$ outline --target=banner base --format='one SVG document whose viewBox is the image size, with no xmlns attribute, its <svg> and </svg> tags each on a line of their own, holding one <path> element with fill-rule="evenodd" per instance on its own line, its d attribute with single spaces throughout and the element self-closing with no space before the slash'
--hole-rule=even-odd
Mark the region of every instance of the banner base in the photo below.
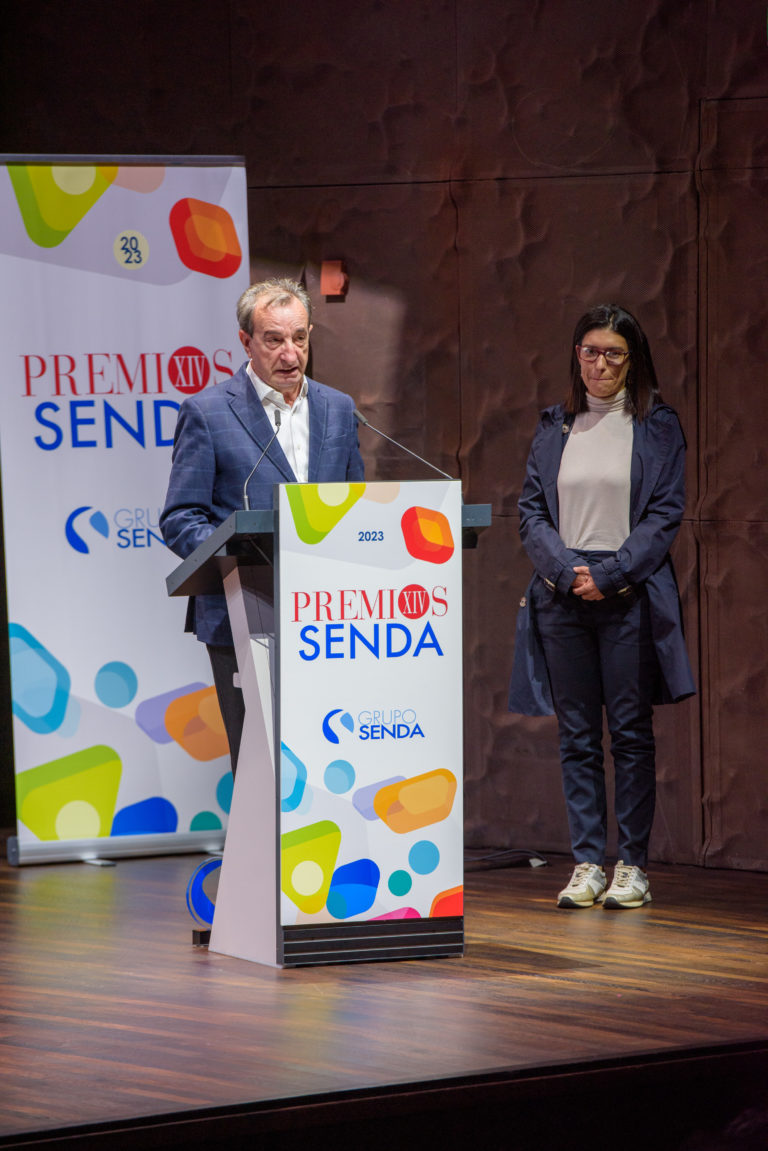
<svg viewBox="0 0 768 1151">
<path fill-rule="evenodd" d="M 98 838 L 83 840 L 20 842 L 18 836 L 10 836 L 7 841 L 7 861 L 12 866 L 41 863 L 82 862 L 164 854 L 184 854 L 222 852 L 226 832 L 215 831 Z"/>
<path fill-rule="evenodd" d="M 282 926 L 282 957 L 280 965 L 286 967 L 397 959 L 462 957 L 464 953 L 463 916 L 394 920 L 354 921 L 330 925 Z"/>
</svg>

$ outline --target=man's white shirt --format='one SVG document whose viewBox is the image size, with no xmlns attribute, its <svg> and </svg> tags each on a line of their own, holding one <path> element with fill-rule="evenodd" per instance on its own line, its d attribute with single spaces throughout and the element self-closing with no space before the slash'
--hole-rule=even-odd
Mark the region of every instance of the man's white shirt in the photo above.
<svg viewBox="0 0 768 1151">
<path fill-rule="evenodd" d="M 281 424 L 277 439 L 298 481 L 308 482 L 309 450 L 309 409 L 307 395 L 308 388 L 306 376 L 302 378 L 301 391 L 291 407 L 279 392 L 269 387 L 254 371 L 250 362 L 247 363 L 246 371 L 257 392 L 260 401 L 273 427 L 275 409 L 279 409 L 281 414 Z"/>
</svg>

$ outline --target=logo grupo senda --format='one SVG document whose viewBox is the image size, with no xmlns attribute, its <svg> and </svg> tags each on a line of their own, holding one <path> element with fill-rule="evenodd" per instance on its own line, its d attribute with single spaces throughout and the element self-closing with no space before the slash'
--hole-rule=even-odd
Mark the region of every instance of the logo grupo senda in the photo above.
<svg viewBox="0 0 768 1151">
<path fill-rule="evenodd" d="M 362 709 L 357 716 L 357 723 L 349 713 L 339 708 L 333 709 L 326 714 L 322 722 L 323 735 L 328 742 L 337 745 L 341 742 L 338 731 L 339 725 L 362 742 L 387 740 L 392 739 L 398 740 L 418 738 L 425 739 L 425 734 L 420 724 L 415 710 L 409 707 L 402 709 L 392 708 L 386 711 Z"/>
<path fill-rule="evenodd" d="M 165 548 L 165 543 L 159 531 L 160 510 L 146 507 L 120 507 L 108 513 L 88 505 L 81 505 L 71 512 L 65 522 L 65 536 L 72 549 L 83 555 L 91 554 L 98 535 L 111 542 L 118 550 L 135 549 L 146 549 L 157 546 Z"/>
<path fill-rule="evenodd" d="M 87 522 L 94 531 L 106 539 L 109 535 L 109 527 L 107 519 L 101 511 L 92 509 L 91 505 L 83 505 L 71 512 L 66 521 L 65 532 L 67 541 L 72 548 L 81 554 L 89 554 L 90 550 L 87 542 L 76 528 L 75 523 L 80 517 L 85 516 L 89 511 L 94 513 L 88 517 Z"/>
<path fill-rule="evenodd" d="M 349 713 L 339 708 L 331 710 L 327 713 L 322 722 L 322 728 L 323 734 L 327 741 L 333 744 L 337 745 L 341 742 L 339 736 L 331 725 L 331 721 L 338 716 L 340 717 L 337 722 L 348 731 L 352 733 L 355 727 L 353 718 Z"/>
</svg>

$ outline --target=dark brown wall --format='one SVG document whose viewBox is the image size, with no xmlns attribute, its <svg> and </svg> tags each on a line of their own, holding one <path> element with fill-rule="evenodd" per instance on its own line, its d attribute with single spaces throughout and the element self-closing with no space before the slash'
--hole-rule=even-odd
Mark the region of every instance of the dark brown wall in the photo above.
<svg viewBox="0 0 768 1151">
<path fill-rule="evenodd" d="M 768 247 L 768 54 L 765 4 L 756 0 L 536 0 L 295 0 L 291 6 L 199 0 L 57 5 L 46 1 L 12 8 L 0 78 L 3 113 L 1 147 L 7 153 L 243 154 L 247 158 L 252 273 L 303 273 L 319 304 L 312 351 L 314 375 L 349 391 L 374 422 L 463 479 L 467 501 L 493 502 L 493 527 L 465 558 L 467 840 L 472 845 L 568 850 L 553 721 L 510 716 L 505 709 L 515 610 L 530 569 L 518 542 L 516 503 L 537 410 L 562 397 L 572 325 L 586 305 L 616 299 L 637 313 L 650 336 L 666 398 L 678 408 L 689 440 L 689 504 L 676 549 L 690 651 L 702 690 L 694 700 L 658 711 L 659 807 L 651 850 L 658 859 L 768 869 L 768 773 L 763 731 L 766 700 L 768 505 L 761 398 L 768 356 L 764 303 Z M 370 479 L 415 476 L 408 461 L 372 437 L 363 441 Z M 319 263 L 344 258 L 352 281 L 345 303 L 319 298 Z"/>
</svg>

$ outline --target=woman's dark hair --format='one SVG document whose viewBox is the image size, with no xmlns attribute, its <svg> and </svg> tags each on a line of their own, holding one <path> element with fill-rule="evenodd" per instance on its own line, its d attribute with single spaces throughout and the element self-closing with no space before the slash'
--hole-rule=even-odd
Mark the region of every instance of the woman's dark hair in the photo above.
<svg viewBox="0 0 768 1151">
<path fill-rule="evenodd" d="M 626 410 L 641 422 L 661 400 L 656 374 L 647 338 L 635 317 L 625 309 L 615 304 L 595 306 L 582 316 L 575 327 L 571 355 L 571 382 L 565 406 L 569 413 L 576 414 L 587 410 L 587 392 L 581 376 L 581 368 L 576 349 L 588 332 L 595 329 L 612 330 L 626 339 L 629 354 L 629 366 L 625 382 L 626 392 Z"/>
</svg>

